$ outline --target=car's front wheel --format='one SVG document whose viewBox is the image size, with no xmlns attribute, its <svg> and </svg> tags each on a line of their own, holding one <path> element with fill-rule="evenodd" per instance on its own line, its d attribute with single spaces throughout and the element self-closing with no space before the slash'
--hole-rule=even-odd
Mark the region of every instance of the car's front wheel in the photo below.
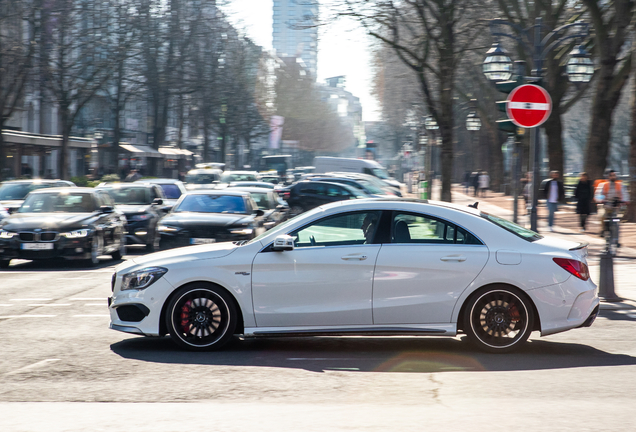
<svg viewBox="0 0 636 432">
<path fill-rule="evenodd" d="M 485 351 L 496 353 L 510 352 L 516 349 L 526 341 L 533 329 L 534 323 L 534 312 L 529 300 L 522 294 L 516 290 L 508 287 L 492 287 L 477 291 L 469 300 L 464 310 L 463 321 L 464 330 L 470 342 Z"/>
<path fill-rule="evenodd" d="M 219 349 L 231 339 L 236 328 L 238 313 L 234 300 L 223 290 L 212 285 L 202 284 L 196 284 L 181 288 L 170 301 L 166 310 L 166 324 L 171 337 L 179 347 L 191 350 L 200 351 Z"/>
<path fill-rule="evenodd" d="M 119 246 L 117 251 L 112 253 L 111 256 L 114 260 L 121 260 L 124 255 L 125 255 L 126 249 L 126 239 L 124 234 L 121 234 L 119 241 Z"/>
<path fill-rule="evenodd" d="M 145 249 L 149 252 L 155 252 L 159 250 L 160 244 L 160 235 L 159 231 L 155 228 L 155 229 L 152 236 L 150 240 L 146 245 Z"/>
</svg>

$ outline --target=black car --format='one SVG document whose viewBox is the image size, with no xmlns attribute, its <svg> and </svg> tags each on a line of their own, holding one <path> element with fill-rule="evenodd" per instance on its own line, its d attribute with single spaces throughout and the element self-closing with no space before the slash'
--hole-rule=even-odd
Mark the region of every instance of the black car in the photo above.
<svg viewBox="0 0 636 432">
<path fill-rule="evenodd" d="M 362 198 L 367 198 L 368 196 L 359 190 L 343 184 L 331 183 L 319 181 L 300 181 L 284 191 L 282 197 L 288 204 L 290 208 L 290 216 L 295 216 L 313 208 L 321 205 L 343 200 Z"/>
<path fill-rule="evenodd" d="M 21 205 L 28 193 L 35 190 L 44 188 L 67 187 L 77 187 L 74 183 L 64 180 L 30 179 L 26 180 L 17 180 L 4 182 L 0 187 L 0 207 L 4 208 L 10 213 L 15 212 Z"/>
<path fill-rule="evenodd" d="M 157 250 L 159 246 L 160 235 L 157 229 L 157 222 L 167 213 L 163 209 L 164 195 L 160 185 L 145 183 L 103 183 L 96 188 L 107 192 L 113 200 L 116 208 L 124 214 L 127 220 L 127 229 L 126 238 L 127 244 L 138 244 L 145 245 L 147 251 Z"/>
<path fill-rule="evenodd" d="M 263 218 L 264 212 L 260 210 L 248 192 L 231 189 L 227 189 L 219 191 L 203 191 L 191 192 L 183 196 L 168 215 L 161 220 L 158 229 L 161 234 L 161 248 L 167 248 L 219 242 L 248 240 L 265 231 Z"/>
<path fill-rule="evenodd" d="M 8 268 L 11 259 L 46 260 L 54 258 L 77 259 L 87 260 L 89 264 L 97 264 L 99 255 L 109 254 L 115 259 L 120 259 L 125 251 L 125 217 L 118 211 L 114 209 L 114 205 L 107 193 L 91 188 L 52 188 L 33 191 L 27 197 L 18 211 L 0 222 L 0 268 Z"/>
<path fill-rule="evenodd" d="M 163 207 L 166 211 L 169 211 L 183 194 L 187 193 L 187 191 L 184 183 L 175 179 L 158 178 L 156 179 L 148 179 L 138 180 L 134 183 L 146 183 L 160 185 L 165 197 L 163 200 Z"/>
<path fill-rule="evenodd" d="M 371 197 L 391 197 L 388 193 L 369 182 L 365 180 L 361 179 L 356 179 L 344 177 L 326 177 L 318 176 L 316 177 L 311 177 L 312 182 L 313 181 L 329 182 L 333 183 L 344 184 L 353 188 Z"/>
<path fill-rule="evenodd" d="M 265 229 L 270 229 L 287 219 L 287 214 L 289 210 L 288 206 L 279 196 L 277 192 L 272 189 L 268 189 L 257 187 L 242 187 L 235 189 L 249 192 L 257 207 L 263 211 L 264 213 L 263 217 Z"/>
</svg>

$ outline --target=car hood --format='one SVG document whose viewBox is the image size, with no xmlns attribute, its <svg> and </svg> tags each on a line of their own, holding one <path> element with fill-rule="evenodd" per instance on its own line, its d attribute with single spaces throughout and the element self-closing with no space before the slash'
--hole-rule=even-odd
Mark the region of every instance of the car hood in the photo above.
<svg viewBox="0 0 636 432">
<path fill-rule="evenodd" d="M 114 207 L 122 212 L 127 215 L 147 212 L 147 211 L 151 205 L 146 205 L 142 204 L 138 205 L 128 205 L 118 204 Z"/>
<path fill-rule="evenodd" d="M 203 226 L 227 227 L 239 224 L 252 222 L 253 218 L 253 215 L 237 214 L 207 213 L 183 212 L 176 213 L 170 213 L 161 220 L 161 224 L 178 227 Z"/>
<path fill-rule="evenodd" d="M 0 226 L 4 229 L 12 231 L 17 231 L 38 229 L 47 230 L 60 231 L 77 228 L 85 227 L 95 220 L 95 213 L 16 213 L 0 221 Z"/>
<path fill-rule="evenodd" d="M 222 258 L 229 255 L 235 251 L 238 246 L 231 242 L 192 246 L 188 246 L 150 254 L 128 260 L 117 267 L 116 272 L 129 269 L 133 267 L 140 268 L 151 266 L 157 266 L 168 267 L 175 264 L 187 261 Z"/>
</svg>

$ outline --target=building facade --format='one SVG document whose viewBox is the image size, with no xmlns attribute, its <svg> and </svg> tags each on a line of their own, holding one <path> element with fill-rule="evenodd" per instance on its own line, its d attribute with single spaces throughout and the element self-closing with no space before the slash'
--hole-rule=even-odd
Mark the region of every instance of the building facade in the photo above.
<svg viewBox="0 0 636 432">
<path fill-rule="evenodd" d="M 277 56 L 282 57 L 298 57 L 302 59 L 308 71 L 315 79 L 317 71 L 317 55 L 318 31 L 316 24 L 318 13 L 318 0 L 273 0 L 273 46 Z"/>
</svg>

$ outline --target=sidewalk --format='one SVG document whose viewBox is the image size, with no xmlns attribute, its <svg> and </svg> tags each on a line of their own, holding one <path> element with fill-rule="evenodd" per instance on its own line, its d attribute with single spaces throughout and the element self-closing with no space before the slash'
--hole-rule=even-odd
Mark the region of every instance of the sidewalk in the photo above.
<svg viewBox="0 0 636 432">
<path fill-rule="evenodd" d="M 565 240 L 589 243 L 588 252 L 588 262 L 592 279 L 597 285 L 599 280 L 599 271 L 600 255 L 605 246 L 605 240 L 598 235 L 601 229 L 601 223 L 598 215 L 589 215 L 587 226 L 587 232 L 582 234 L 579 230 L 578 216 L 575 212 L 575 207 L 565 205 L 560 207 L 556 214 L 554 232 L 548 231 L 547 220 L 548 212 L 546 206 L 539 206 L 538 211 L 538 232 L 545 236 L 556 237 Z M 625 300 L 621 303 L 602 303 L 602 309 L 633 311 L 636 307 L 636 223 L 621 223 L 620 228 L 620 238 L 621 246 L 614 261 L 615 291 L 618 296 Z M 454 204 L 465 205 L 479 202 L 478 209 L 512 220 L 513 216 L 513 197 L 489 191 L 486 197 L 476 197 L 464 194 L 464 188 L 460 185 L 452 185 L 452 200 Z M 523 226 L 530 227 L 529 215 L 526 215 L 524 199 L 520 197 L 519 204 L 518 223 Z M 436 200 L 439 196 L 439 185 L 436 185 L 433 196 Z"/>
</svg>

